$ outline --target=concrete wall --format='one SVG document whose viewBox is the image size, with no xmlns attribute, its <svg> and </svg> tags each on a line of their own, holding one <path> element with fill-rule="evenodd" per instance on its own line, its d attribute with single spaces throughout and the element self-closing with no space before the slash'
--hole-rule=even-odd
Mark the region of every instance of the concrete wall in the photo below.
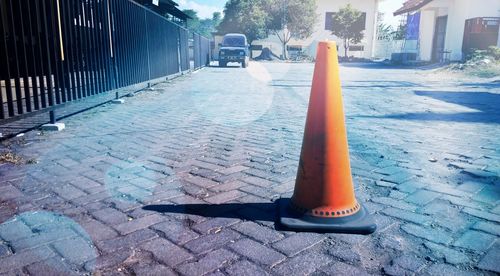
<svg viewBox="0 0 500 276">
<path fill-rule="evenodd" d="M 450 60 L 462 60 L 462 46 L 465 24 L 465 20 L 477 17 L 500 17 L 500 0 L 476 0 L 472 1 L 468 0 L 454 0 L 449 12 L 446 40 L 445 46 L 447 50 L 451 51 Z"/>
<path fill-rule="evenodd" d="M 448 15 L 445 43 L 445 50 L 450 52 L 449 60 L 456 61 L 462 59 L 462 46 L 465 23 L 467 19 L 478 17 L 500 17 L 500 0 L 436 0 L 421 8 L 421 14 L 419 44 L 419 52 L 420 60 L 429 61 L 432 57 L 432 50 L 434 37 L 436 17 Z"/>
<path fill-rule="evenodd" d="M 305 40 L 298 40 L 292 39 L 288 45 L 301 45 L 304 51 L 310 55 L 315 56 L 317 45 L 319 41 L 327 40 L 336 41 L 339 47 L 339 54 L 343 55 L 343 44 L 341 40 L 331 34 L 331 31 L 325 29 L 326 12 L 335 12 L 349 3 L 355 8 L 366 13 L 366 17 L 365 36 L 361 43 L 357 44 L 364 46 L 364 52 L 350 52 L 348 54 L 356 57 L 371 58 L 374 52 L 374 42 L 376 38 L 375 32 L 376 30 L 376 16 L 378 8 L 378 0 L 317 0 L 317 20 L 314 33 L 311 37 Z M 280 55 L 282 51 L 282 46 L 276 36 L 271 36 L 264 40 L 255 41 L 253 44 L 271 48 L 275 54 Z"/>
<path fill-rule="evenodd" d="M 420 43 L 420 50 L 418 59 L 427 61 L 432 59 L 432 51 L 434 31 L 435 29 L 436 16 L 437 10 L 427 10 L 421 12 L 420 27 L 419 39 Z"/>
</svg>

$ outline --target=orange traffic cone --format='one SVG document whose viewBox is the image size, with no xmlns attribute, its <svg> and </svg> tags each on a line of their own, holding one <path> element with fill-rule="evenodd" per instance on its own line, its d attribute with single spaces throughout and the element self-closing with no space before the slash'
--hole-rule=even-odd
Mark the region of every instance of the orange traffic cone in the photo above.
<svg viewBox="0 0 500 276">
<path fill-rule="evenodd" d="M 335 42 L 319 42 L 316 61 L 300 160 L 293 197 L 289 199 L 280 199 L 280 223 L 287 228 L 294 230 L 364 234 L 370 234 L 376 230 L 376 226 L 368 212 L 355 198 L 350 163 L 342 100 L 336 44 Z"/>
</svg>

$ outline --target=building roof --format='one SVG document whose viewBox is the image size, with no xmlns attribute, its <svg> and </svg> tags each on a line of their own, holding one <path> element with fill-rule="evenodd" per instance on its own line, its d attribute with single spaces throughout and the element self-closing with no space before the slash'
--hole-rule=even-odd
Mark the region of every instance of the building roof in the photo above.
<svg viewBox="0 0 500 276">
<path fill-rule="evenodd" d="M 159 0 L 159 5 L 157 6 L 153 4 L 151 0 L 135 0 L 133 1 L 137 2 L 162 15 L 169 14 L 182 20 L 183 20 L 191 19 L 192 18 L 177 8 L 178 4 L 175 2 L 171 0 Z"/>
<path fill-rule="evenodd" d="M 408 0 L 402 5 L 404 6 L 400 8 L 394 12 L 394 16 L 400 15 L 405 13 L 409 13 L 410 12 L 415 11 L 421 8 L 429 3 L 433 1 L 434 0 Z"/>
</svg>

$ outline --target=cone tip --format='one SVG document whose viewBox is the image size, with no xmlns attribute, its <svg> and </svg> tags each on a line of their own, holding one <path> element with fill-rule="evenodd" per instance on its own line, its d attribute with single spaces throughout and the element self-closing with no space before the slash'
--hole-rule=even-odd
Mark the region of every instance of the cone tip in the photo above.
<svg viewBox="0 0 500 276">
<path fill-rule="evenodd" d="M 320 41 L 318 47 L 335 48 L 336 50 L 336 46 L 337 46 L 335 41 L 331 41 L 325 40 L 327 41 Z"/>
</svg>

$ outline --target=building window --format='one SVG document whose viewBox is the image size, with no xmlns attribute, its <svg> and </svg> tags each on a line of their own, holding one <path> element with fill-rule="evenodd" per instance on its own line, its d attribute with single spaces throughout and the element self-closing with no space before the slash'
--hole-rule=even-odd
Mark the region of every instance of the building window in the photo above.
<svg viewBox="0 0 500 276">
<path fill-rule="evenodd" d="M 364 51 L 364 46 L 360 45 L 352 45 L 354 46 L 349 46 L 349 50 L 350 52 L 361 51 L 361 52 Z"/>
<path fill-rule="evenodd" d="M 325 15 L 325 30 L 329 30 L 332 31 L 335 24 L 333 17 L 336 13 L 334 12 L 326 12 Z M 356 27 L 358 30 L 362 31 L 366 30 L 366 14 L 364 11 L 361 16 L 357 22 L 356 23 Z"/>
</svg>

